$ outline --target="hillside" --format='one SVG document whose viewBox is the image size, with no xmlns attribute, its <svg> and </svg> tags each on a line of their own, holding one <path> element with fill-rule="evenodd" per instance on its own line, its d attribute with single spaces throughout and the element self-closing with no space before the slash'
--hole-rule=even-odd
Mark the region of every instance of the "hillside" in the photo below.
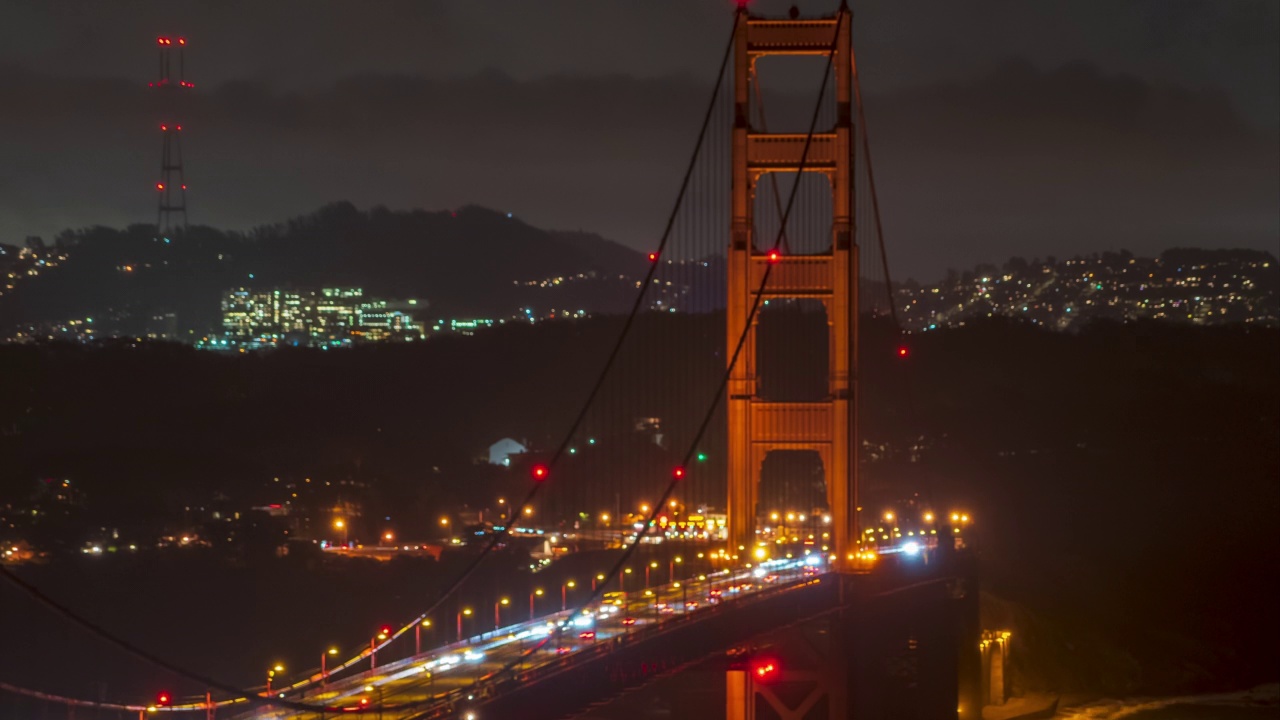
<svg viewBox="0 0 1280 720">
<path fill-rule="evenodd" d="M 55 266 L 39 266 L 36 274 L 21 273 L 14 289 L 0 297 L 0 323 L 9 326 L 95 316 L 98 323 L 114 322 L 120 332 L 135 332 L 154 314 L 176 312 L 180 329 L 204 332 L 216 324 L 220 293 L 229 287 L 277 287 L 362 286 L 371 296 L 425 298 L 434 312 L 505 317 L 530 304 L 540 311 L 589 303 L 594 310 L 608 310 L 630 300 L 629 282 L 618 279 L 643 271 L 645 260 L 638 253 L 592 234 L 547 232 L 506 214 L 474 206 L 452 211 L 392 211 L 379 206 L 363 212 L 349 203 L 333 203 L 310 214 L 240 234 L 197 225 L 167 242 L 156 238 L 152 225 L 134 225 L 122 230 L 100 227 L 63 232 L 46 252 L 59 258 Z M 542 280 L 569 277 L 602 281 L 547 288 L 538 286 Z"/>
</svg>

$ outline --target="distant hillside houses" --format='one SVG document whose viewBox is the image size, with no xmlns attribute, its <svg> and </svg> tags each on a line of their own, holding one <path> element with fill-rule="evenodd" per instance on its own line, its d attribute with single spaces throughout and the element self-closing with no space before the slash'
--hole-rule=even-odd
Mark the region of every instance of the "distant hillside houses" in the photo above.
<svg viewBox="0 0 1280 720">
<path fill-rule="evenodd" d="M 903 324 L 914 332 L 961 326 L 969 319 L 998 316 L 1017 317 L 1060 331 L 1096 318 L 1123 321 L 1152 319 L 1199 324 L 1249 323 L 1270 326 L 1280 325 L 1277 309 L 1280 269 L 1274 256 L 1263 251 L 1174 249 L 1153 258 L 1139 258 L 1126 251 L 1102 253 L 1060 261 L 1050 258 L 1042 262 L 1013 258 L 1002 266 L 980 265 L 963 275 L 952 272 L 943 283 L 924 287 L 911 282 L 897 289 L 895 295 Z"/>
</svg>

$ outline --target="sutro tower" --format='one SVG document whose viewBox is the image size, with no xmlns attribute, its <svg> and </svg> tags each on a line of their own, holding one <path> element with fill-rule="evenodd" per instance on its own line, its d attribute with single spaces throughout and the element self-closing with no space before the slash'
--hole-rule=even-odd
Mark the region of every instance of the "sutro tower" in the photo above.
<svg viewBox="0 0 1280 720">
<path fill-rule="evenodd" d="M 187 44 L 186 38 L 171 38 L 162 36 L 157 38 L 159 56 L 157 81 L 149 83 L 150 87 L 161 89 L 169 101 L 165 105 L 165 112 L 169 115 L 159 125 L 162 136 L 161 170 L 159 180 L 155 186 L 158 197 L 157 224 L 157 238 L 168 242 L 170 232 L 180 227 L 185 232 L 187 225 L 186 186 L 184 174 L 181 141 L 182 123 L 177 117 L 177 105 L 175 93 L 191 88 L 195 85 L 185 80 L 184 50 Z M 176 82 L 173 77 L 174 53 L 176 47 Z"/>
</svg>

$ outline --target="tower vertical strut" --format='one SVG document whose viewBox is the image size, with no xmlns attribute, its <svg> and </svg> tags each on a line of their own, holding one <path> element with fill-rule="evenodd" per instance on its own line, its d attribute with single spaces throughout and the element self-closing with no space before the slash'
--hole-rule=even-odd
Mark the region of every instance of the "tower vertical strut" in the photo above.
<svg viewBox="0 0 1280 720">
<path fill-rule="evenodd" d="M 159 78 L 148 85 L 166 92 L 168 117 L 161 123 L 162 143 L 160 177 L 155 186 L 157 193 L 157 239 L 169 242 L 169 234 L 176 229 L 186 230 L 187 222 L 186 182 L 184 172 L 181 139 L 182 126 L 177 118 L 176 102 L 173 93 L 194 87 L 193 83 L 185 80 L 185 67 L 184 54 L 187 38 L 171 38 L 162 36 L 157 38 L 159 57 Z M 176 82 L 172 75 L 174 47 L 177 54 L 177 74 Z"/>
<path fill-rule="evenodd" d="M 731 348 L 746 334 L 743 356 L 730 369 L 728 392 L 728 553 L 740 556 L 755 551 L 760 474 L 767 454 L 781 450 L 805 450 L 817 452 L 825 470 L 827 501 L 831 513 L 830 549 L 842 563 L 852 555 L 856 541 L 858 252 L 854 230 L 851 12 L 843 5 L 834 17 L 813 19 L 747 18 L 737 26 L 734 55 L 735 106 L 732 151 L 732 224 L 728 258 L 727 339 Z M 817 402 L 769 402 L 759 396 L 756 353 L 758 315 L 751 310 L 760 299 L 812 298 L 824 303 L 828 321 L 829 372 L 827 397 Z M 833 128 L 808 134 L 769 133 L 751 126 L 751 103 L 756 61 L 767 56 L 828 57 L 835 81 L 836 119 Z M 796 184 L 803 173 L 820 173 L 828 180 L 832 196 L 831 246 L 823 253 L 801 255 L 760 250 L 755 246 L 754 205 L 755 191 L 765 175 L 780 172 L 796 173 Z"/>
</svg>

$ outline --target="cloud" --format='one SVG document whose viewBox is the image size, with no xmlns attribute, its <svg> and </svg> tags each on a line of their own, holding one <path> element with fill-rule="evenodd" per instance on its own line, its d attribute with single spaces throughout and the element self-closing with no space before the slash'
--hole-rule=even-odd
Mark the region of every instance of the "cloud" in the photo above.
<svg viewBox="0 0 1280 720">
<path fill-rule="evenodd" d="M 709 88 L 693 77 L 562 76 L 519 81 L 493 69 L 458 79 L 379 75 L 354 76 L 311 91 L 282 92 L 263 82 L 237 81 L 195 90 L 180 109 L 184 133 L 192 221 L 237 229 L 273 222 L 340 198 L 365 206 L 444 208 L 472 202 L 514 212 L 537 226 L 566 229 L 587 228 L 641 249 L 652 246 L 675 194 Z M 1273 247 L 1280 234 L 1280 151 L 1275 140 L 1245 123 L 1222 93 L 1156 85 L 1075 63 L 1045 73 L 1026 62 L 1010 61 L 977 78 L 870 94 L 867 111 L 894 273 L 925 278 L 978 261 L 1119 247 L 1150 253 L 1171 245 Z M 61 227 L 153 221 L 163 99 L 139 84 L 109 79 L 54 78 L 11 67 L 0 70 L 0 105 L 20 110 L 0 115 L 0 239 L 9 243 L 30 234 L 51 235 Z M 770 96 L 771 107 L 808 107 L 803 97 Z"/>
</svg>

